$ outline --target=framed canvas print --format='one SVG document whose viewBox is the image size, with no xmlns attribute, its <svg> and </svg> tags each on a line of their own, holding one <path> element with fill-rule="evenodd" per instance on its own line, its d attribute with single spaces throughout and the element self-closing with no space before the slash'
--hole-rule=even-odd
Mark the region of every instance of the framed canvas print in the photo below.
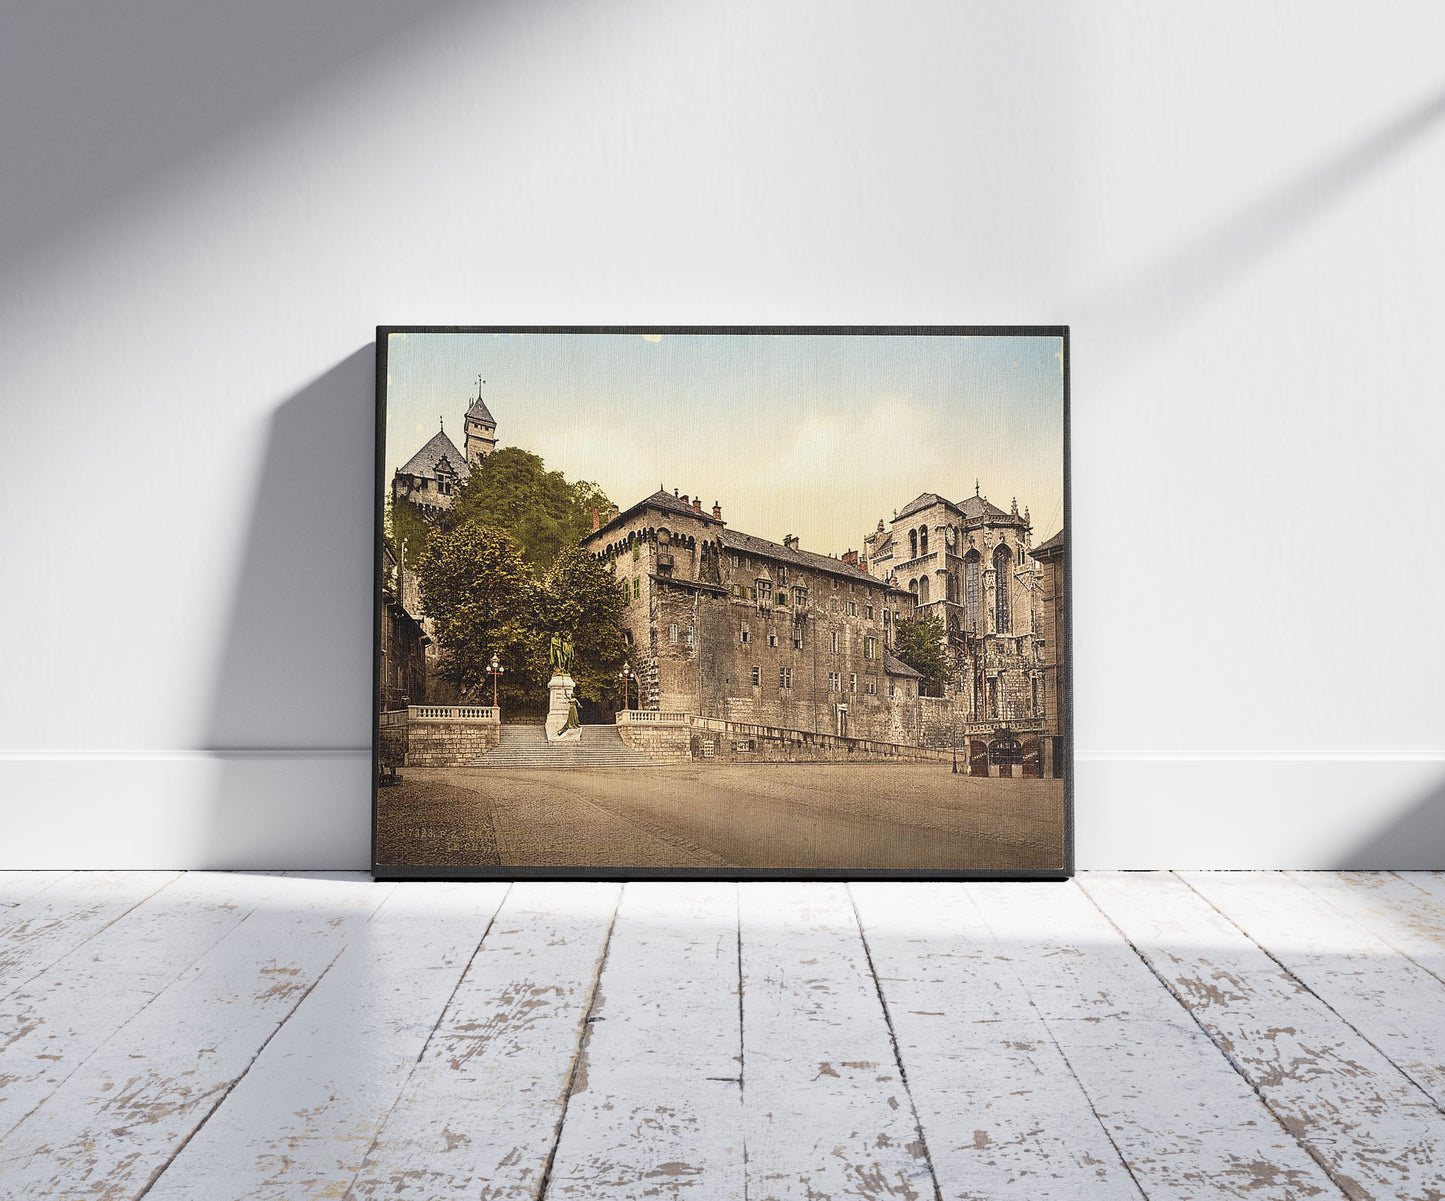
<svg viewBox="0 0 1445 1201">
<path fill-rule="evenodd" d="M 1062 878 L 1072 873 L 1068 476 L 1069 341 L 1064 327 L 380 327 L 378 331 L 373 866 L 376 877 Z"/>
</svg>

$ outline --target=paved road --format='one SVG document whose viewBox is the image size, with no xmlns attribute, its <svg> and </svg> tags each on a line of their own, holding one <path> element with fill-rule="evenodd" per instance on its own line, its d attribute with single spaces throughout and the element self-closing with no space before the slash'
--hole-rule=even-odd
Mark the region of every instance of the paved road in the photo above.
<svg viewBox="0 0 1445 1201">
<path fill-rule="evenodd" d="M 1001 780 L 954 775 L 946 765 L 760 765 L 571 770 L 406 768 L 403 785 L 381 789 L 378 822 L 378 861 L 398 865 L 734 867 L 1055 870 L 1061 866 L 1064 791 L 1062 781 Z"/>
</svg>

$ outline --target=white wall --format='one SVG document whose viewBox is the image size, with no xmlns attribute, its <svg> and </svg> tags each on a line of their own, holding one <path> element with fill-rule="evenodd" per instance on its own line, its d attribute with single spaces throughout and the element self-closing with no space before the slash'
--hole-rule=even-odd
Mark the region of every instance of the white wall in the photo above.
<svg viewBox="0 0 1445 1201">
<path fill-rule="evenodd" d="M 1445 740 L 1436 693 L 1445 663 L 1433 603 L 1442 590 L 1439 353 L 1445 256 L 1445 13 L 1437 4 L 1105 2 L 525 3 L 136 0 L 126 5 L 10 4 L 0 45 L 0 561 L 6 566 L 0 645 L 0 866 L 360 866 L 367 862 L 372 329 L 378 322 L 1043 322 L 1073 325 L 1079 866 L 1445 866 Z"/>
</svg>

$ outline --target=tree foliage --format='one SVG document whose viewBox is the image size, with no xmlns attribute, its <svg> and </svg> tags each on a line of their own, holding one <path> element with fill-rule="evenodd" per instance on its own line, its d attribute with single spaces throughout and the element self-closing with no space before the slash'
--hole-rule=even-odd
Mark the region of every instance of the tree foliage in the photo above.
<svg viewBox="0 0 1445 1201">
<path fill-rule="evenodd" d="M 427 547 L 432 525 L 419 507 L 404 498 L 388 497 L 386 512 L 386 533 L 400 562 L 404 556 L 406 568 L 416 570 Z"/>
<path fill-rule="evenodd" d="M 540 457 L 515 448 L 502 448 L 475 466 L 451 510 L 429 522 L 404 501 L 391 506 L 392 531 L 408 530 L 408 560 L 416 531 L 406 524 L 414 514 L 425 527 L 424 550 L 415 556 L 425 614 L 432 619 L 441 655 L 440 674 L 470 700 L 490 704 L 493 681 L 487 667 L 494 653 L 505 667 L 497 692 L 508 718 L 539 716 L 547 709 L 548 645 L 554 631 L 571 635 L 574 649 L 573 675 L 580 699 L 606 708 L 622 700 L 616 675 L 626 658 L 621 623 L 623 603 L 613 575 L 577 544 L 590 529 L 593 504 L 605 509 L 609 500 L 594 483 L 569 483 L 560 472 L 547 472 Z"/>
<path fill-rule="evenodd" d="M 541 589 L 511 536 L 472 522 L 449 531 L 435 531 L 418 565 L 424 611 L 433 620 L 441 653 L 440 670 L 443 677 L 472 699 L 491 698 L 491 676 L 486 668 L 495 653 L 505 669 L 500 690 L 509 698 L 529 697 L 546 686 L 537 666 L 545 654 L 537 621 Z"/>
<path fill-rule="evenodd" d="M 922 674 L 924 688 L 932 695 L 940 695 L 949 672 L 949 662 L 944 646 L 944 627 L 937 617 L 930 614 L 916 619 L 900 619 L 895 626 L 895 644 L 892 650 L 896 657 Z"/>
<path fill-rule="evenodd" d="M 623 601 L 615 576 L 583 549 L 573 546 L 562 552 L 541 579 L 540 625 L 543 629 L 571 634 L 575 655 L 572 672 L 580 698 L 601 704 L 620 704 L 621 698 L 617 674 L 627 658 L 622 632 Z"/>
<path fill-rule="evenodd" d="M 605 511 L 610 502 L 597 484 L 586 481 L 570 483 L 560 471 L 547 471 L 541 457 L 516 447 L 502 447 L 473 466 L 467 481 L 442 523 L 450 529 L 472 522 L 506 531 L 519 547 L 526 563 L 544 572 L 566 550 L 574 547 L 591 528 L 592 507 Z"/>
</svg>

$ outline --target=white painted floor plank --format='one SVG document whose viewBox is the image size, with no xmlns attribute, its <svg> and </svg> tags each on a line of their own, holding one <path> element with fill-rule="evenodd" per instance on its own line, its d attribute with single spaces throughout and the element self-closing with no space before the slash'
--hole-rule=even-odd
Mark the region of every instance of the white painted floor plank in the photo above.
<svg viewBox="0 0 1445 1201">
<path fill-rule="evenodd" d="M 587 1013 L 592 1001 L 621 889 L 615 884 L 515 883 L 369 1153 L 347 1196 L 378 1198 L 531 1198 L 537 1196 L 556 1142 Z"/>
<path fill-rule="evenodd" d="M 1445 1179 L 1445 1118 L 1427 1095 L 1371 1044 L 1186 883 L 1168 872 L 1138 876 L 1091 872 L 1083 886 L 1189 1008 L 1280 1119 L 1329 1171 L 1346 1195 L 1362 1198 L 1430 1197 Z"/>
<path fill-rule="evenodd" d="M 218 1111 L 185 1147 L 146 1195 L 148 1201 L 297 1199 L 342 1197 L 399 1094 L 508 888 L 502 883 L 417 883 L 396 889 L 365 926 L 359 928 L 329 970 L 267 1046 Z"/>
<path fill-rule="evenodd" d="M 901 1075 L 886 1018 L 845 884 L 825 883 L 752 883 L 740 885 L 741 949 L 743 989 L 744 1096 L 748 1201 L 794 1198 L 892 1197 L 927 1198 L 937 1195 L 916 1113 Z"/>
<path fill-rule="evenodd" d="M 222 1101 L 265 1044 L 324 973 L 345 942 L 392 889 L 356 874 L 333 878 L 254 878 L 258 891 L 275 889 L 274 896 L 251 914 L 105 1044 L 0 1143 L 0 1174 L 13 1196 L 130 1198 L 139 1195 Z"/>
<path fill-rule="evenodd" d="M 546 1196 L 628 1200 L 640 1197 L 742 1198 L 744 1189 L 737 885 L 726 883 L 628 883 L 615 924 Z"/>
<path fill-rule="evenodd" d="M 72 1074 L 91 1054 L 274 892 L 277 886 L 247 875 L 189 872 L 152 895 L 0 1001 L 0 1137 L 4 1136 Z"/>
<path fill-rule="evenodd" d="M 1445 897 L 1439 896 L 1439 873 L 1339 872 L 1286 872 L 1289 877 L 1330 904 L 1332 908 L 1375 933 L 1383 941 L 1437 977 L 1445 981 Z"/>
<path fill-rule="evenodd" d="M 882 990 L 942 1196 L 961 1201 L 1079 1201 L 1141 1198 L 1137 1187 L 1016 974 L 960 884 L 871 882 L 850 885 Z"/>
<path fill-rule="evenodd" d="M 1281 872 L 1186 872 L 1178 875 L 1423 1089 L 1438 1107 L 1445 1107 L 1445 984 L 1358 922 L 1340 913 L 1324 899 Z"/>
<path fill-rule="evenodd" d="M 0 999 L 60 960 L 146 899 L 180 877 L 178 872 L 97 871 L 68 873 L 65 879 L 21 899 L 15 906 L 0 911 Z"/>
<path fill-rule="evenodd" d="M 1288 1199 L 1337 1196 L 1336 1185 L 1265 1107 L 1255 1092 L 1076 884 L 979 884 L 965 885 L 1068 1064 L 1143 1192 L 1152 1201 L 1206 1201 L 1221 1197 Z"/>
<path fill-rule="evenodd" d="M 72 873 L 58 870 L 0 872 L 0 910 L 13 908 L 30 897 L 59 882 Z"/>
<path fill-rule="evenodd" d="M 137 1198 L 538 1197 L 616 1199 L 651 1196 L 1006 1199 L 1437 1198 L 1445 1165 L 1445 877 L 1439 873 L 1085 874 L 1078 884 L 517 884 L 479 945 L 505 884 L 373 884 L 358 875 L 328 878 L 128 873 L 0 873 L 0 963 L 11 972 L 0 1002 L 0 1196 Z"/>
</svg>

